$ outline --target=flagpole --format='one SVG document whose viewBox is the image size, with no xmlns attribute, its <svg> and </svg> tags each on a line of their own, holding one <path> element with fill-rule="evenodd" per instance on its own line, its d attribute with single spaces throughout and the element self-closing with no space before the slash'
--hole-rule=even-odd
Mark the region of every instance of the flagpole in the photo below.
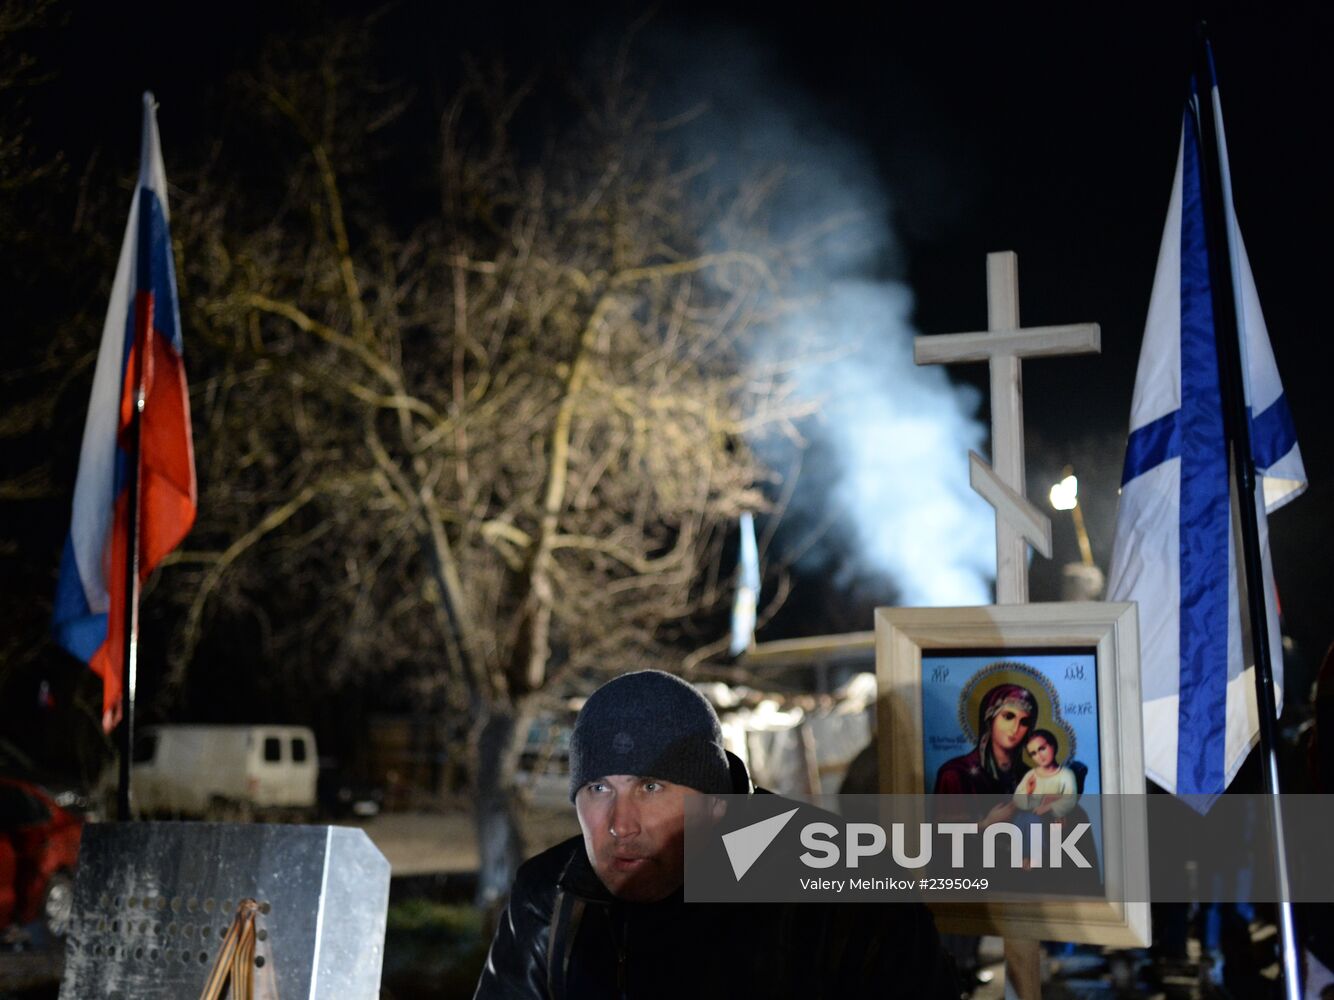
<svg viewBox="0 0 1334 1000">
<path fill-rule="evenodd" d="M 1212 96 L 1214 77 L 1206 27 L 1202 20 L 1197 25 L 1195 52 L 1197 89 L 1193 108 L 1201 144 L 1206 231 L 1226 438 L 1230 442 L 1240 515 L 1242 552 L 1253 657 L 1264 787 L 1270 802 L 1275 844 L 1275 864 L 1285 989 L 1287 1000 L 1300 1000 L 1299 962 L 1285 847 L 1276 752 L 1277 728 L 1263 567 L 1257 520 L 1256 479 L 1244 389 L 1243 374 L 1221 171 L 1221 141 L 1215 126 Z"/>
<path fill-rule="evenodd" d="M 120 753 L 118 791 L 118 817 L 123 823 L 132 820 L 131 785 L 136 695 L 140 584 L 140 558 L 142 463 L 142 420 L 145 407 L 145 376 L 156 302 L 139 290 L 151 286 L 152 260 L 152 217 L 145 202 L 145 180 L 151 170 L 153 119 L 156 103 L 151 92 L 145 92 L 141 142 L 140 185 L 136 258 L 137 287 L 130 290 L 134 296 L 132 405 L 125 443 L 131 473 L 127 487 L 127 543 L 124 589 L 125 599 L 123 626 Z"/>
<path fill-rule="evenodd" d="M 119 820 L 126 823 L 132 819 L 131 792 L 131 772 L 137 678 L 137 659 L 140 583 L 139 565 L 140 501 L 142 471 L 141 446 L 142 415 L 145 403 L 144 382 L 145 353 L 149 347 L 147 332 L 153 316 L 142 314 L 152 308 L 141 295 L 136 294 L 133 356 L 134 362 L 132 385 L 134 396 L 126 442 L 131 473 L 127 487 L 127 531 L 124 590 L 125 600 L 123 623 L 121 713 L 117 810 Z M 141 207 L 139 218 L 140 269 L 147 265 L 148 213 Z"/>
<path fill-rule="evenodd" d="M 125 590 L 124 637 L 122 652 L 121 731 L 120 735 L 117 810 L 118 819 L 123 822 L 132 820 L 130 788 L 131 774 L 131 755 L 133 743 L 135 690 L 137 678 L 138 607 L 139 603 L 139 561 L 138 557 L 140 464 L 139 459 L 140 417 L 143 405 L 142 374 L 142 359 L 136 356 L 135 391 L 136 395 L 129 436 L 131 450 L 130 461 L 133 471 L 127 488 L 127 502 L 129 507 Z"/>
</svg>

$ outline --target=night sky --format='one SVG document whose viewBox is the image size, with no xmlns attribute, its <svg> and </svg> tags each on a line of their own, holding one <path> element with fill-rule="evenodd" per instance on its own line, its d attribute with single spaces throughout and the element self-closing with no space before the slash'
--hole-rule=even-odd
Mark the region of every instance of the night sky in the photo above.
<svg viewBox="0 0 1334 1000">
<path fill-rule="evenodd" d="M 959 5 L 885 4 L 876 12 L 854 14 L 852 5 L 762 6 L 664 3 L 643 32 L 642 64 L 649 79 L 667 80 L 702 51 L 737 51 L 762 60 L 766 72 L 871 165 L 889 203 L 893 243 L 877 266 L 912 289 L 912 321 L 922 334 L 961 332 L 985 327 L 985 253 L 1018 251 L 1023 324 L 1101 323 L 1102 356 L 1034 361 L 1023 366 L 1030 495 L 1041 498 L 1067 462 L 1079 473 L 1094 553 L 1104 569 L 1110 559 L 1115 502 L 1136 363 L 1175 162 L 1191 40 L 1192 5 Z M 1324 412 L 1328 378 L 1327 277 L 1331 205 L 1326 135 L 1332 86 L 1320 58 L 1334 38 L 1334 10 L 1323 5 L 1238 3 L 1211 12 L 1237 209 L 1311 483 L 1307 494 L 1271 518 L 1274 561 L 1287 628 L 1306 657 L 1317 657 L 1334 635 L 1325 610 L 1333 581 L 1334 536 L 1327 513 L 1334 488 L 1334 446 Z M 167 167 L 208 147 L 225 79 L 257 54 L 266 36 L 357 11 L 355 6 L 241 3 L 210 7 L 211 24 L 186 18 L 180 5 L 151 2 L 138 22 L 121 5 L 67 5 L 34 47 L 43 68 L 55 74 L 29 104 L 37 146 L 63 149 L 74 171 L 95 154 L 129 176 L 136 165 L 139 93 L 156 92 Z M 629 4 L 475 6 L 402 3 L 386 9 L 375 31 L 428 105 L 465 53 L 503 56 L 517 72 L 540 62 L 578 69 L 589 47 L 615 37 L 640 11 Z M 1057 565 L 1079 558 L 1069 518 L 1053 511 L 1054 561 L 1034 560 L 1032 599 L 1056 598 Z M 809 590 L 771 634 L 807 634 L 846 623 L 821 619 Z M 730 63 L 714 60 L 714 75 L 672 85 L 726 98 Z M 985 367 L 952 369 L 951 378 L 985 390 Z"/>
</svg>

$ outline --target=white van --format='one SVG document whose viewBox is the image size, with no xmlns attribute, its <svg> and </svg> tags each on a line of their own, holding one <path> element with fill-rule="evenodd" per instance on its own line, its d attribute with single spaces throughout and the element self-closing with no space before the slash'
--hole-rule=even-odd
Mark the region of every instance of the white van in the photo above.
<svg viewBox="0 0 1334 1000">
<path fill-rule="evenodd" d="M 132 759 L 132 793 L 136 811 L 141 815 L 161 814 L 222 820 L 245 820 L 257 814 L 314 814 L 319 760 L 313 732 L 307 727 L 268 725 L 166 725 L 145 727 L 136 737 Z"/>
</svg>

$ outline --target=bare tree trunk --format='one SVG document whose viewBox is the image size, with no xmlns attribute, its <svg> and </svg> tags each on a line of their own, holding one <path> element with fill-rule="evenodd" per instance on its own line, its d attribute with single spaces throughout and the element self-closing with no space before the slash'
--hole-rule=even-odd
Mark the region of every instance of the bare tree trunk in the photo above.
<svg viewBox="0 0 1334 1000">
<path fill-rule="evenodd" d="M 479 906 L 491 908 L 508 894 L 516 870 L 525 855 L 518 819 L 515 773 L 529 721 L 529 714 L 522 705 L 493 704 L 484 708 L 482 717 L 474 730 L 473 770 L 476 792 L 475 814 L 479 857 L 479 865 L 476 901 Z"/>
</svg>

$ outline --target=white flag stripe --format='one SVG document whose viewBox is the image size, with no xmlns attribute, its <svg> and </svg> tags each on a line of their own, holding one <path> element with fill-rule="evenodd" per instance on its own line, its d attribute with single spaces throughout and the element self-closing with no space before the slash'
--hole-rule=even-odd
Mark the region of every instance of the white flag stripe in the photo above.
<svg viewBox="0 0 1334 1000">
<path fill-rule="evenodd" d="M 71 535 L 76 562 L 90 613 L 106 613 L 109 608 L 109 549 L 107 541 L 111 534 L 115 485 L 119 407 L 122 389 L 127 317 L 130 313 L 130 295 L 136 281 L 135 239 L 139 225 L 139 190 L 134 193 L 113 283 L 109 307 L 105 317 L 82 441 L 73 500 Z"/>
<path fill-rule="evenodd" d="M 1243 380 L 1247 404 L 1253 417 L 1258 417 L 1276 404 L 1286 406 L 1277 367 L 1244 242 L 1235 212 L 1229 161 L 1219 92 L 1216 86 L 1212 90 L 1212 109 L 1219 147 L 1218 151 L 1233 283 L 1234 299 L 1243 363 Z M 1299 496 L 1307 486 L 1300 450 L 1294 438 L 1290 449 L 1268 461 L 1257 461 L 1264 476 L 1262 498 L 1264 510 L 1270 513 Z"/>
<path fill-rule="evenodd" d="M 1177 163 L 1159 260 L 1157 265 L 1132 403 L 1131 427 L 1141 427 L 1179 410 L 1181 405 L 1179 320 L 1181 311 L 1179 241 L 1181 217 L 1182 153 L 1179 145 Z M 1151 346 L 1153 363 L 1146 367 L 1145 360 Z"/>
</svg>

